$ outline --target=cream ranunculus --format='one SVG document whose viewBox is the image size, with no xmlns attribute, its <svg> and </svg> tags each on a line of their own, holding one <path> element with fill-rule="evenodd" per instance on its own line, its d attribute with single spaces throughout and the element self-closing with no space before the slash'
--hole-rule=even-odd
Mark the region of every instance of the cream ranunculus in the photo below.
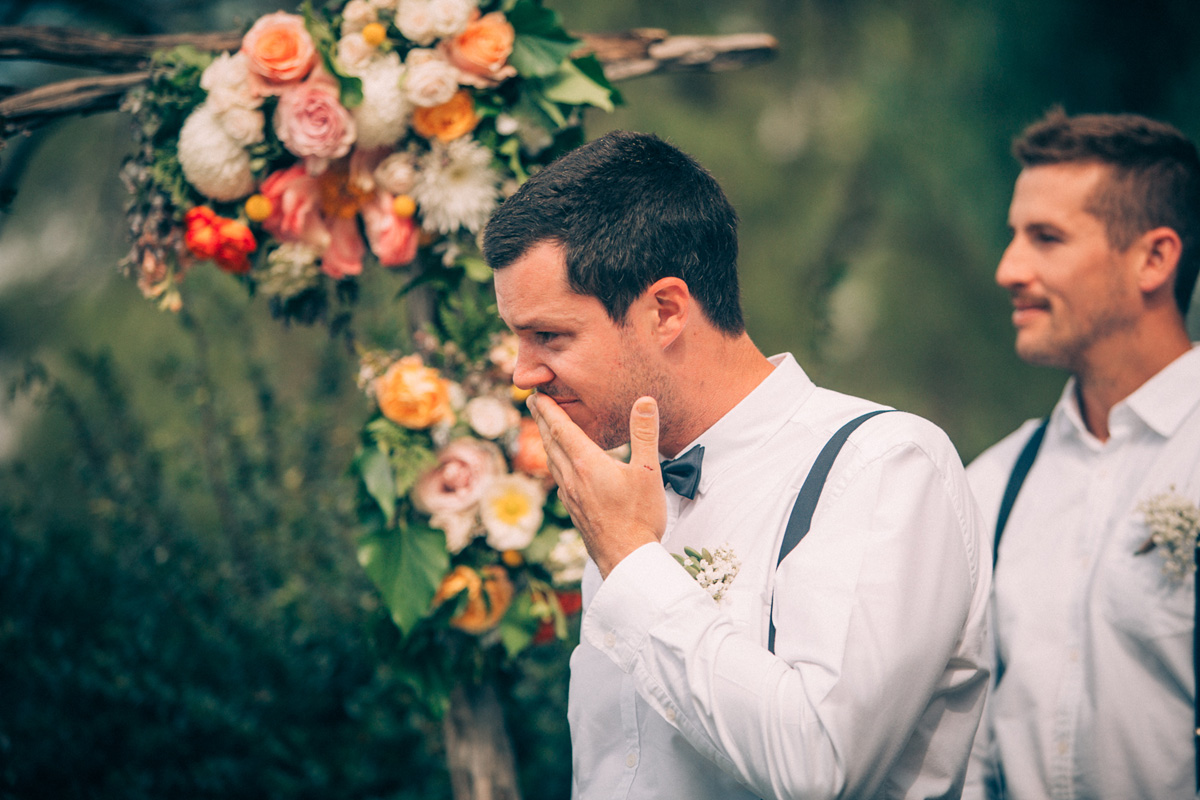
<svg viewBox="0 0 1200 800">
<path fill-rule="evenodd" d="M 404 68 L 397 54 L 393 52 L 366 65 L 359 74 L 362 81 L 363 95 L 362 103 L 352 110 L 357 130 L 357 146 L 361 148 L 372 148 L 394 144 L 406 132 L 409 109 L 402 87 Z"/>
<path fill-rule="evenodd" d="M 178 157 L 184 176 L 195 189 L 205 196 L 218 201 L 232 201 L 249 195 L 255 188 L 248 152 L 227 133 L 211 107 L 206 102 L 194 109 L 183 125 L 179 136 Z"/>
<path fill-rule="evenodd" d="M 488 485 L 480 500 L 480 516 L 487 534 L 487 544 L 498 551 L 523 549 L 531 543 L 543 521 L 543 505 L 546 499 L 546 492 L 537 481 L 527 476 L 518 474 L 509 474 L 497 478 Z"/>
</svg>

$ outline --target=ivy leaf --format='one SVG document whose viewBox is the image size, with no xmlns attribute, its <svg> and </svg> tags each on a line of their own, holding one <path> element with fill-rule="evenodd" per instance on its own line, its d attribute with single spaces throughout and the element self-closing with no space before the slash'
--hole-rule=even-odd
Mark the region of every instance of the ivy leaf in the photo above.
<svg viewBox="0 0 1200 800">
<path fill-rule="evenodd" d="M 543 93 L 548 100 L 568 105 L 591 105 L 612 113 L 615 108 L 613 90 L 599 83 L 581 69 L 575 61 L 566 61 L 561 66 L 556 75 L 545 82 Z"/>
<path fill-rule="evenodd" d="M 563 29 L 558 14 L 530 0 L 519 0 L 508 14 L 508 20 L 514 29 L 515 39 L 509 62 L 523 78 L 545 78 L 555 74 L 560 66 L 579 45 L 579 40 L 572 37 Z"/>
<path fill-rule="evenodd" d="M 356 465 L 368 493 L 376 502 L 384 514 L 387 526 L 391 527 L 395 515 L 396 505 L 396 483 L 391 464 L 391 460 L 381 448 L 374 447 L 362 450 Z"/>
<path fill-rule="evenodd" d="M 378 588 L 393 620 L 403 635 L 407 635 L 422 617 L 426 616 L 437 588 L 448 569 L 450 559 L 443 532 L 424 525 L 414 524 L 398 529 L 371 531 L 362 537 L 359 544 L 358 559 L 361 566 Z"/>
</svg>

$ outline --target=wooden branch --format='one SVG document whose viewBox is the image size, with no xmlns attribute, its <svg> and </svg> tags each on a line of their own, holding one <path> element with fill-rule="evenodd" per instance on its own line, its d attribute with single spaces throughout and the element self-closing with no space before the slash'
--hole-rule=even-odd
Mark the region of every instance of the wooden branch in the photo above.
<svg viewBox="0 0 1200 800">
<path fill-rule="evenodd" d="M 0 139 L 26 133 L 59 117 L 116 109 L 124 92 L 148 79 L 147 63 L 154 50 L 185 44 L 212 51 L 231 50 L 240 45 L 240 32 L 114 37 L 75 29 L 44 27 L 0 27 L 0 59 L 28 59 L 93 68 L 117 74 L 62 81 L 13 94 L 0 101 Z M 773 57 L 779 44 L 768 34 L 743 34 L 723 36 L 671 36 L 663 29 L 637 29 L 622 33 L 576 34 L 583 43 L 578 53 L 594 53 L 612 82 L 664 72 L 691 71 L 727 71 L 757 64 Z"/>
</svg>

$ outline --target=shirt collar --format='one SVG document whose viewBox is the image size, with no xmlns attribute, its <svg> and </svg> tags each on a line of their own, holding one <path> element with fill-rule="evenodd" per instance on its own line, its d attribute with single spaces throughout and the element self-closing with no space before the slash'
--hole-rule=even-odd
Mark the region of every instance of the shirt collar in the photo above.
<svg viewBox="0 0 1200 800">
<path fill-rule="evenodd" d="M 1127 397 L 1114 406 L 1110 413 L 1110 427 L 1115 430 L 1133 419 L 1139 420 L 1147 427 L 1163 437 L 1171 436 L 1200 402 L 1200 344 L 1193 344 L 1192 348 L 1158 372 Z M 1066 421 L 1081 435 L 1087 431 L 1076 398 L 1076 381 L 1073 376 L 1065 386 L 1053 415 Z"/>
<path fill-rule="evenodd" d="M 701 495 L 725 472 L 772 437 L 792 416 L 794 412 L 817 388 L 790 353 L 783 353 L 769 358 L 775 369 L 731 410 L 679 452 L 687 452 L 693 445 L 704 445 L 705 451 L 698 491 Z"/>
</svg>

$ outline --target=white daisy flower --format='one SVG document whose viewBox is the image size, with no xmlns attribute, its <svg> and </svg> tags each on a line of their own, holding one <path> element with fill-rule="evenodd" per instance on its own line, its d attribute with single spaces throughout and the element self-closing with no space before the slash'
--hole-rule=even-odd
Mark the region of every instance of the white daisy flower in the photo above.
<svg viewBox="0 0 1200 800">
<path fill-rule="evenodd" d="M 487 535 L 487 545 L 498 551 L 523 549 L 531 543 L 543 521 L 543 505 L 546 499 L 546 494 L 540 483 L 532 478 L 519 474 L 510 474 L 495 478 L 486 489 L 480 501 L 480 517 Z"/>
<path fill-rule="evenodd" d="M 461 138 L 447 144 L 435 143 L 429 153 L 421 159 L 418 177 L 412 193 L 419 206 L 423 229 L 444 234 L 453 233 L 461 227 L 473 233 L 481 230 L 498 204 L 501 175 L 493 168 L 491 151 L 469 138 Z"/>
</svg>

